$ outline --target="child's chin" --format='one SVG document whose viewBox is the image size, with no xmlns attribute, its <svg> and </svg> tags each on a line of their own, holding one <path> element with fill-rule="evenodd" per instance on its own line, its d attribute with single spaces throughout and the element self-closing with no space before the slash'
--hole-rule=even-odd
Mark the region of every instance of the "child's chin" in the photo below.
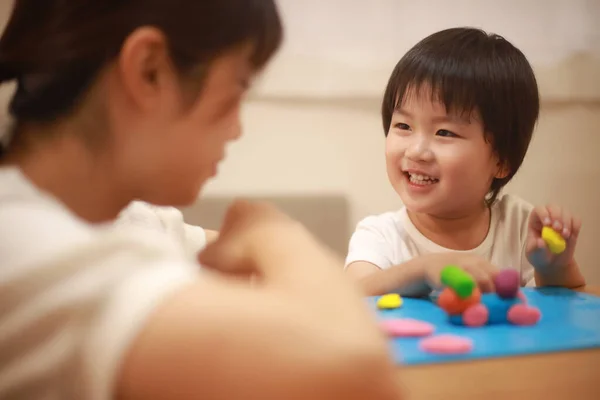
<svg viewBox="0 0 600 400">
<path fill-rule="evenodd" d="M 409 212 L 423 214 L 437 214 L 441 208 L 439 204 L 432 202 L 425 201 L 421 200 L 412 199 L 402 199 L 404 205 Z"/>
</svg>

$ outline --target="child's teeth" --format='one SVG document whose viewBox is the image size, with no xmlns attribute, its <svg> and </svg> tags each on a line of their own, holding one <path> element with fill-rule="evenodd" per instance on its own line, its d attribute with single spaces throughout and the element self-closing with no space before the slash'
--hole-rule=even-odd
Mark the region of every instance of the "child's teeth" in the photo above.
<svg viewBox="0 0 600 400">
<path fill-rule="evenodd" d="M 427 176 L 416 174 L 414 174 L 410 176 L 417 180 L 431 180 L 431 178 Z"/>
<path fill-rule="evenodd" d="M 418 174 L 409 174 L 409 178 L 411 182 L 422 184 L 431 184 L 437 181 L 435 178 L 431 178 L 431 177 Z"/>
</svg>

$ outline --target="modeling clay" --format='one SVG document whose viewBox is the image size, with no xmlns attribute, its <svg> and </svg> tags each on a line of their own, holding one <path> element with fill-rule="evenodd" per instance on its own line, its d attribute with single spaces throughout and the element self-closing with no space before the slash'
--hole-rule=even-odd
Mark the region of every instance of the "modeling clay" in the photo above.
<svg viewBox="0 0 600 400">
<path fill-rule="evenodd" d="M 431 335 L 434 330 L 434 326 L 426 322 L 412 319 L 390 319 L 381 321 L 380 325 L 386 334 L 397 337 L 419 337 Z"/>
<path fill-rule="evenodd" d="M 444 285 L 453 289 L 459 297 L 464 298 L 469 297 L 476 285 L 474 280 L 469 274 L 459 267 L 451 265 L 444 267 L 441 273 L 441 281 Z"/>
<path fill-rule="evenodd" d="M 506 269 L 501 271 L 500 271 L 494 280 L 495 289 L 497 294 L 502 298 L 508 299 L 516 297 L 519 290 L 520 284 L 520 275 L 519 271 L 512 269 Z"/>
<path fill-rule="evenodd" d="M 518 271 L 510 269 L 503 270 L 495 277 L 494 281 L 496 292 L 481 294 L 478 288 L 473 289 L 470 296 L 461 298 L 454 288 L 456 281 L 465 281 L 463 274 L 472 280 L 466 271 L 460 270 L 460 276 L 456 271 L 455 267 L 448 267 L 443 270 L 442 280 L 451 284 L 442 290 L 436 302 L 448 315 L 451 324 L 473 327 L 480 327 L 486 325 L 500 324 L 531 325 L 539 321 L 541 314 L 537 308 L 527 305 L 527 298 L 519 291 L 520 275 Z"/>
<path fill-rule="evenodd" d="M 515 325 L 534 325 L 540 320 L 541 316 L 541 312 L 536 308 L 528 306 L 524 304 L 519 304 L 514 306 L 509 310 L 508 315 L 508 321 Z"/>
<path fill-rule="evenodd" d="M 485 325 L 489 319 L 489 312 L 487 308 L 482 304 L 477 304 L 470 307 L 463 313 L 462 318 L 464 325 L 472 327 L 477 327 Z"/>
<path fill-rule="evenodd" d="M 402 303 L 402 298 L 397 294 L 388 294 L 381 296 L 377 301 L 377 305 L 379 309 L 393 309 L 401 307 Z"/>
<path fill-rule="evenodd" d="M 566 242 L 564 238 L 560 234 L 550 227 L 545 226 L 542 229 L 541 237 L 546 243 L 550 251 L 555 254 L 559 254 L 563 252 L 566 248 Z"/>
<path fill-rule="evenodd" d="M 422 339 L 419 344 L 420 349 L 426 352 L 440 354 L 463 354 L 472 351 L 473 347 L 473 343 L 470 339 L 453 335 L 438 335 Z"/>
<path fill-rule="evenodd" d="M 458 296 L 451 288 L 447 287 L 442 291 L 437 300 L 437 304 L 447 312 L 447 313 L 452 315 L 461 313 L 471 306 L 480 302 L 481 297 L 481 293 L 479 289 L 475 288 L 472 292 L 471 296 L 463 299 Z"/>
</svg>

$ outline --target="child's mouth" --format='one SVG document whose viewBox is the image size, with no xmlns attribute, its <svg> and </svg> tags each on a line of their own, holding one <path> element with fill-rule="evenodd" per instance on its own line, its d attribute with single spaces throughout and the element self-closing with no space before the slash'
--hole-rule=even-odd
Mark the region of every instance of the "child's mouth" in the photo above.
<svg viewBox="0 0 600 400">
<path fill-rule="evenodd" d="M 427 175 L 415 174 L 408 172 L 404 172 L 405 175 L 411 184 L 417 185 L 420 186 L 425 186 L 433 184 L 439 182 L 439 179 L 428 176 Z"/>
</svg>

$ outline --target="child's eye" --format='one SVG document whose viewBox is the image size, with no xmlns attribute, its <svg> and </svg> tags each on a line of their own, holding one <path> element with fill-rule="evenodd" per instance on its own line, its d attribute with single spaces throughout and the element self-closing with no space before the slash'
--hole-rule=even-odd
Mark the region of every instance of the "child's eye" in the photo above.
<svg viewBox="0 0 600 400">
<path fill-rule="evenodd" d="M 437 135 L 443 137 L 457 137 L 459 136 L 450 131 L 443 129 L 437 131 Z"/>
<path fill-rule="evenodd" d="M 397 123 L 396 125 L 395 123 L 395 128 L 402 130 L 410 130 L 410 126 L 404 123 Z"/>
</svg>

